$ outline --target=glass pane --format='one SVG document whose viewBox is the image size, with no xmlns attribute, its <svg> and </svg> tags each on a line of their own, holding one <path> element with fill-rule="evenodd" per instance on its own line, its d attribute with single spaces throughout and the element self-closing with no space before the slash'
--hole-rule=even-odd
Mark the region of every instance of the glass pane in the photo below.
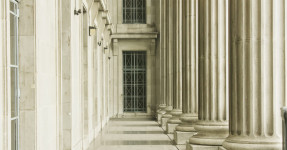
<svg viewBox="0 0 287 150">
<path fill-rule="evenodd" d="M 125 5 L 125 7 L 130 7 L 130 9 L 133 5 L 133 0 L 126 0 Z"/>
<path fill-rule="evenodd" d="M 18 144 L 18 119 L 14 120 L 12 120 L 11 123 L 11 150 L 17 150 Z"/>
<path fill-rule="evenodd" d="M 141 8 L 143 5 L 143 0 L 138 0 L 136 4 L 138 8 Z"/>
<path fill-rule="evenodd" d="M 10 11 L 14 12 L 16 15 L 17 11 L 17 5 L 15 3 L 11 2 L 10 3 Z"/>
<path fill-rule="evenodd" d="M 11 67 L 11 118 L 18 116 L 17 113 L 18 115 L 18 79 L 17 70 L 18 72 L 17 68 L 15 68 Z"/>
<path fill-rule="evenodd" d="M 18 61 L 18 23 L 17 10 L 18 8 L 17 3 L 10 2 L 10 12 L 11 10 L 10 17 L 10 65 L 12 65 L 10 68 L 10 78 L 11 78 L 10 82 L 11 90 L 10 88 L 11 94 L 11 121 L 11 150 L 17 150 L 19 149 L 18 145 L 18 141 L 19 137 L 18 138 L 19 133 L 18 129 L 19 125 L 19 118 L 15 118 L 18 117 L 18 107 L 19 103 L 18 98 L 18 88 L 19 90 L 18 83 L 18 67 L 17 69 Z"/>
<path fill-rule="evenodd" d="M 146 7 L 145 9 L 146 3 L 145 5 L 146 1 L 144 0 L 124 0 L 123 3 L 123 23 L 145 23 L 146 19 L 145 14 L 146 16 Z"/>
<path fill-rule="evenodd" d="M 17 34 L 17 17 L 12 14 L 10 14 L 10 59 L 11 59 L 10 61 L 12 65 L 17 65 L 17 39 L 18 41 Z"/>
</svg>

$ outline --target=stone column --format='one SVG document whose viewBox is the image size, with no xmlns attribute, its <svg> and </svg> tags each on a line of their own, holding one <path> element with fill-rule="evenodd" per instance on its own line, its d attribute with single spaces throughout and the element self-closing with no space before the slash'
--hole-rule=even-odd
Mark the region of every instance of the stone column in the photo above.
<svg viewBox="0 0 287 150">
<path fill-rule="evenodd" d="M 286 39 L 286 4 L 285 0 L 233 0 L 229 2 L 229 12 L 230 16 L 229 21 L 230 28 L 229 33 L 229 46 L 230 66 L 229 70 L 230 80 L 230 125 L 229 136 L 223 144 L 224 147 L 231 150 L 277 150 L 282 149 L 282 128 L 280 112 L 280 106 L 286 106 Z"/>
<path fill-rule="evenodd" d="M 175 25 L 175 43 L 173 53 L 174 60 L 173 67 L 174 71 L 174 75 L 173 79 L 174 85 L 173 94 L 174 92 L 173 99 L 173 109 L 171 112 L 172 118 L 169 119 L 167 123 L 167 133 L 173 133 L 175 129 L 175 127 L 182 122 L 178 119 L 182 113 L 182 1 L 174 1 L 175 13 L 174 21 Z"/>
<path fill-rule="evenodd" d="M 197 134 L 191 137 L 189 141 L 191 145 L 188 145 L 189 149 L 203 149 L 205 148 L 218 150 L 218 146 L 221 146 L 223 142 L 228 135 L 228 100 L 226 95 L 227 90 L 226 85 L 227 81 L 226 68 L 226 23 L 227 19 L 226 14 L 226 0 L 199 0 L 199 27 L 198 25 L 199 33 L 199 75 L 198 77 L 199 81 L 198 110 L 199 108 L 198 117 L 198 121 L 195 128 L 198 132 Z"/>
<path fill-rule="evenodd" d="M 163 115 L 167 112 L 165 111 L 166 103 L 166 96 L 167 92 L 166 79 L 167 75 L 166 68 L 167 65 L 166 60 L 167 55 L 166 54 L 166 23 L 167 25 L 166 18 L 166 0 L 160 0 L 160 96 L 158 108 L 157 113 L 157 120 L 160 125 L 162 116 Z"/>
<path fill-rule="evenodd" d="M 196 131 L 194 128 L 195 123 L 198 117 L 197 112 L 198 114 L 197 87 L 197 47 L 197 29 L 196 31 L 197 25 L 196 21 L 197 9 L 197 0 L 183 0 L 183 15 L 184 13 L 183 22 L 183 54 L 182 58 L 183 66 L 182 73 L 183 71 L 183 89 L 182 91 L 183 97 L 182 101 L 183 105 L 182 107 L 183 113 L 179 119 L 183 122 L 176 127 L 176 131 L 174 133 L 174 139 L 176 144 L 185 144 L 190 137 L 196 133 Z"/>
<path fill-rule="evenodd" d="M 168 17 L 166 17 L 167 22 L 166 29 L 166 42 L 167 40 L 166 48 L 167 52 L 166 69 L 167 77 L 166 84 L 167 88 L 166 99 L 166 105 L 167 107 L 165 109 L 166 113 L 162 116 L 161 122 L 161 124 L 165 131 L 166 129 L 166 124 L 168 120 L 168 119 L 172 117 L 170 113 L 173 107 L 173 90 L 174 86 L 173 81 L 173 63 L 174 39 L 174 0 L 166 0 L 166 14 L 168 14 Z"/>
</svg>

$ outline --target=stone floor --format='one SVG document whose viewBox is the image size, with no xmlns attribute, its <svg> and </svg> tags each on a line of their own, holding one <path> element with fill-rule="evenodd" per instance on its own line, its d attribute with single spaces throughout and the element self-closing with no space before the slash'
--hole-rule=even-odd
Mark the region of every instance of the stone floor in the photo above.
<svg viewBox="0 0 287 150">
<path fill-rule="evenodd" d="M 91 145 L 89 150 L 184 150 L 186 145 L 179 146 L 173 145 L 172 138 L 173 138 L 172 134 L 170 135 L 164 134 L 163 130 L 156 121 L 148 119 L 112 119 L 105 128 Z"/>
</svg>

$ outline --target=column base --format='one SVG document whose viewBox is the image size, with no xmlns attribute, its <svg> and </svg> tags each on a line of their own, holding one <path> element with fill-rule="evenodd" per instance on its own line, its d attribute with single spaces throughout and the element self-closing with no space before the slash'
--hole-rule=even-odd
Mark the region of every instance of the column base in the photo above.
<svg viewBox="0 0 287 150">
<path fill-rule="evenodd" d="M 163 117 L 161 119 L 161 127 L 165 129 L 166 129 L 167 121 L 171 118 Z"/>
<path fill-rule="evenodd" d="M 282 143 L 280 138 L 275 138 L 269 137 L 271 138 L 265 137 L 241 137 L 237 136 L 239 137 L 229 137 L 224 141 L 223 146 L 225 148 L 229 150 L 281 150 L 282 148 Z"/>
<path fill-rule="evenodd" d="M 220 148 L 220 146 L 209 146 L 201 145 L 187 144 L 186 149 L 187 150 L 222 150 L 218 148 Z"/>
<path fill-rule="evenodd" d="M 172 111 L 172 106 L 168 106 L 163 110 L 166 112 L 163 116 L 162 114 L 161 122 L 161 126 L 164 130 L 165 131 L 166 131 L 166 127 L 167 121 L 173 116 L 169 113 Z"/>
<path fill-rule="evenodd" d="M 160 104 L 158 107 L 156 118 L 158 123 L 161 124 L 161 120 L 162 116 L 167 112 L 165 111 L 166 105 L 165 104 Z"/>
<path fill-rule="evenodd" d="M 161 125 L 161 121 L 163 114 L 159 113 L 157 115 L 157 121 L 159 125 Z"/>
<path fill-rule="evenodd" d="M 195 134 L 197 132 L 186 132 L 178 131 L 174 131 L 174 140 L 177 146 L 178 145 L 182 145 L 186 144 L 186 143 L 189 139 L 189 138 Z"/>
<path fill-rule="evenodd" d="M 221 146 L 220 145 L 219 150 L 227 150 L 227 149 Z"/>
<path fill-rule="evenodd" d="M 212 121 L 199 121 L 195 126 L 195 130 L 199 132 L 198 133 L 190 138 L 189 140 L 190 144 L 200 145 L 213 146 L 222 146 L 222 144 L 229 134 L 228 129 L 228 122 Z"/>
<path fill-rule="evenodd" d="M 173 134 L 176 128 L 179 124 L 169 123 L 167 123 L 166 128 L 166 133 L 169 134 Z"/>
<path fill-rule="evenodd" d="M 167 133 L 169 134 L 173 134 L 177 126 L 182 123 L 180 119 L 179 120 L 179 116 L 182 114 L 182 110 L 178 109 L 174 109 L 169 113 L 172 115 L 172 119 L 171 117 L 167 122 Z"/>
<path fill-rule="evenodd" d="M 176 131 L 187 132 L 197 132 L 194 127 L 196 123 L 197 119 L 197 114 L 182 114 L 179 119 L 179 121 L 180 119 L 182 123 L 178 126 L 176 127 Z"/>
<path fill-rule="evenodd" d="M 185 114 L 187 113 L 180 115 L 180 119 L 182 123 L 176 127 L 176 131 L 174 133 L 174 139 L 175 143 L 179 145 L 184 144 L 188 141 L 190 137 L 194 135 L 194 134 L 198 132 L 194 129 L 194 126 L 197 120 L 197 114 Z"/>
<path fill-rule="evenodd" d="M 160 104 L 157 108 L 157 113 L 158 113 L 166 108 L 166 105 L 164 104 Z"/>
</svg>

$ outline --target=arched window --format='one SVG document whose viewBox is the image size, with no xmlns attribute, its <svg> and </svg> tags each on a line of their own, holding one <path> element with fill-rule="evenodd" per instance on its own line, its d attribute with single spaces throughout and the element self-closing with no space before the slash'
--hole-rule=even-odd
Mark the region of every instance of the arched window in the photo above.
<svg viewBox="0 0 287 150">
<path fill-rule="evenodd" d="M 123 0 L 123 23 L 126 24 L 145 24 L 146 22 L 146 0 Z"/>
</svg>

